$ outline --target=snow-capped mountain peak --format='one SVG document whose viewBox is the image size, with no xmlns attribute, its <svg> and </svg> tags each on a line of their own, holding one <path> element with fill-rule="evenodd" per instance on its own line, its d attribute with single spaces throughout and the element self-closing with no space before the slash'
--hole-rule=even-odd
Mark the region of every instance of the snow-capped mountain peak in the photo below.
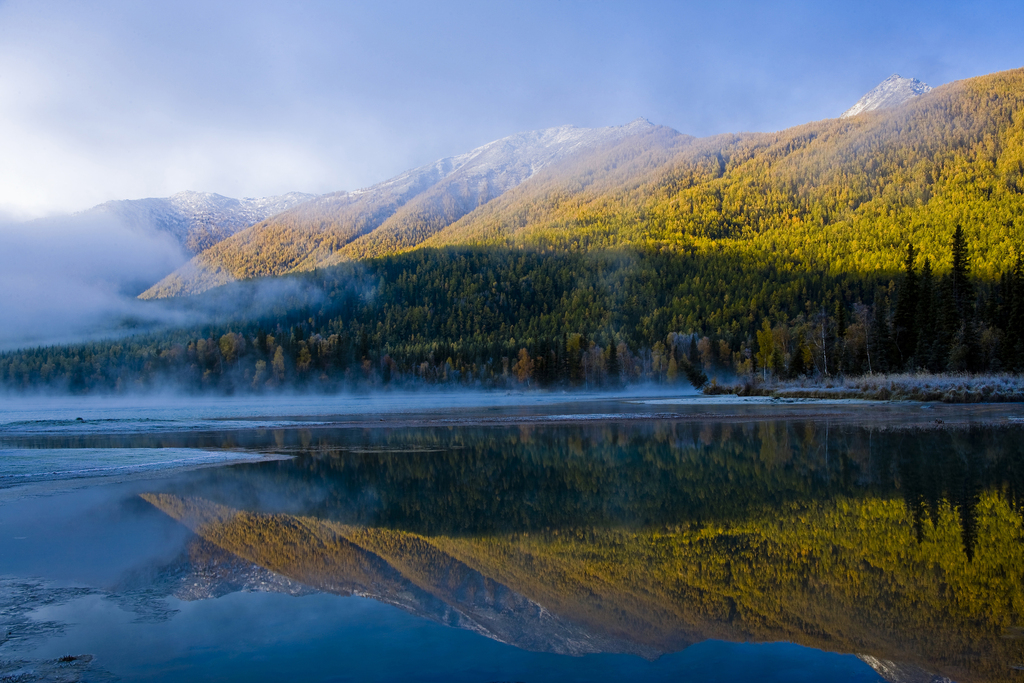
<svg viewBox="0 0 1024 683">
<path fill-rule="evenodd" d="M 155 230 L 171 234 L 189 253 L 198 253 L 212 244 L 251 225 L 315 197 L 309 194 L 294 192 L 272 197 L 235 199 L 214 193 L 183 191 L 169 197 L 109 201 L 77 215 L 109 215 L 130 228 L 142 230 Z"/>
<path fill-rule="evenodd" d="M 840 118 L 847 118 L 855 116 L 863 112 L 896 107 L 914 98 L 929 92 L 933 88 L 915 78 L 904 78 L 895 73 L 866 94 L 852 107 L 843 113 Z"/>
</svg>

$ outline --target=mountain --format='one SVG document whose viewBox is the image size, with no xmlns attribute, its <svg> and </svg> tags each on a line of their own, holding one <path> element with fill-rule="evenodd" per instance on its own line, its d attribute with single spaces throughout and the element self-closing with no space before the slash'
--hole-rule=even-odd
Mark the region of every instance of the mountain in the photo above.
<svg viewBox="0 0 1024 683">
<path fill-rule="evenodd" d="M 468 178 L 442 163 L 369 191 L 315 199 L 239 233 L 192 259 L 193 274 L 180 272 L 149 292 L 150 297 L 199 291 L 236 278 L 305 270 L 282 282 L 242 282 L 164 304 L 186 316 L 214 309 L 216 323 L 162 332 L 123 348 L 119 342 L 0 355 L 0 380 L 14 386 L 119 391 L 129 382 L 175 381 L 199 391 L 261 391 L 285 385 L 336 389 L 409 380 L 482 386 L 575 385 L 634 379 L 675 382 L 668 359 L 700 341 L 699 354 L 709 371 L 750 376 L 765 324 L 792 335 L 774 363 L 780 376 L 877 373 L 879 369 L 1013 372 L 1024 370 L 1024 307 L 1024 68 L 942 85 L 897 107 L 859 116 L 818 121 L 774 133 L 730 134 L 698 139 L 642 122 L 640 131 L 560 157 L 499 196 L 445 224 L 466 206 L 425 225 L 413 210 L 431 199 L 455 205 L 442 176 Z M 909 245 L 914 246 L 912 269 L 921 279 L 920 307 L 902 289 Z M 969 254 L 967 279 L 952 279 L 954 234 L 960 254 Z M 886 354 L 878 357 L 873 330 L 888 328 L 896 338 Z M 322 213 L 320 224 L 307 219 L 332 201 L 349 209 Z M 366 256 L 332 268 L 319 267 L 348 258 L 362 245 Z M 821 342 L 820 332 L 835 324 L 835 348 Z M 274 306 L 255 305 L 275 291 Z M 1017 395 L 996 386 L 993 396 Z"/>
<path fill-rule="evenodd" d="M 130 228 L 140 230 L 156 230 L 170 234 L 189 254 L 196 254 L 229 236 L 272 215 L 278 214 L 300 203 L 313 199 L 314 195 L 296 192 L 271 197 L 234 199 L 213 193 L 183 191 L 170 197 L 110 201 L 77 214 L 82 217 L 111 217 Z"/>
<path fill-rule="evenodd" d="M 242 231 L 207 250 L 143 294 L 141 298 L 155 298 L 196 293 L 236 279 L 311 270 L 353 259 L 412 248 L 447 226 L 547 169 L 627 140 L 642 139 L 656 141 L 687 139 L 675 132 L 639 119 L 623 126 L 592 129 L 567 126 L 517 134 L 487 144 L 469 152 L 417 168 L 363 190 L 335 193 L 315 198 Z"/>
<path fill-rule="evenodd" d="M 196 293 L 233 280 L 311 270 L 349 260 L 396 254 L 418 247 L 493 246 L 563 250 L 646 246 L 714 253 L 739 253 L 800 269 L 846 273 L 896 270 L 908 240 L 942 270 L 947 267 L 949 237 L 957 222 L 964 226 L 975 250 L 971 258 L 979 274 L 990 275 L 1012 264 L 1024 231 L 1019 218 L 1024 205 L 1024 70 L 1014 70 L 951 83 L 935 89 L 895 76 L 864 98 L 876 115 L 819 121 L 773 133 L 725 134 L 699 140 L 640 120 L 623 127 L 593 130 L 565 128 L 518 135 L 407 173 L 361 192 L 330 195 L 299 205 L 217 244 L 143 294 L 144 299 Z"/>
<path fill-rule="evenodd" d="M 881 109 L 889 109 L 894 108 L 916 97 L 930 92 L 933 88 L 916 79 L 906 78 L 894 74 L 866 94 L 852 107 L 843 113 L 840 118 L 847 118 L 855 116 L 863 112 Z"/>
<path fill-rule="evenodd" d="M 950 267 L 949 242 L 955 226 L 961 224 L 970 242 L 972 267 L 977 275 L 989 278 L 1014 265 L 1024 234 L 1024 68 L 946 84 L 894 108 L 878 110 L 871 116 L 821 120 L 773 133 L 745 133 L 684 140 L 663 157 L 636 149 L 628 168 L 619 157 L 630 141 L 604 155 L 594 154 L 554 173 L 541 174 L 424 240 L 422 247 L 477 246 L 554 250 L 647 248 L 714 257 L 729 254 L 786 271 L 862 275 L 899 270 L 908 242 L 913 242 L 921 264 L 926 256 L 939 271 Z"/>
</svg>

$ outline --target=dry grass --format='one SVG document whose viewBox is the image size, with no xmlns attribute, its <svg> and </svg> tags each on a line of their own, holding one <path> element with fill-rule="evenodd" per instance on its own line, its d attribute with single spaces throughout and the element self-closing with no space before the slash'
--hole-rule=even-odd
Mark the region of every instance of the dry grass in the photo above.
<svg viewBox="0 0 1024 683">
<path fill-rule="evenodd" d="M 707 394 L 737 394 L 743 396 L 768 396 L 782 398 L 850 399 L 927 401 L 952 403 L 1017 402 L 1024 401 L 1024 376 L 1012 374 L 989 374 L 977 375 L 955 374 L 903 373 L 905 374 L 871 375 L 852 378 L 823 378 L 788 381 L 772 381 L 765 383 L 746 381 L 733 384 L 713 384 L 704 389 Z"/>
</svg>

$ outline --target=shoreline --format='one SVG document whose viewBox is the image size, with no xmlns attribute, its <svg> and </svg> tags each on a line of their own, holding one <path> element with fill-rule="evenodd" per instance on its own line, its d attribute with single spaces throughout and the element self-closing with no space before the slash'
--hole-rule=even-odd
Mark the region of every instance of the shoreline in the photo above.
<svg viewBox="0 0 1024 683">
<path fill-rule="evenodd" d="M 104 416 L 68 420 L 66 406 L 56 406 L 52 415 L 41 414 L 45 406 L 22 407 L 19 412 L 33 412 L 34 420 L 10 420 L 11 414 L 0 403 L 0 448 L 23 440 L 54 436 L 91 437 L 103 435 L 119 436 L 251 431 L 454 427 L 582 424 L 600 422 L 639 422 L 760 421 L 806 419 L 876 420 L 883 415 L 897 413 L 905 418 L 931 411 L 958 422 L 958 417 L 1004 422 L 1024 419 L 1024 401 L 973 401 L 961 404 L 947 401 L 850 396 L 855 389 L 844 387 L 756 385 L 743 393 L 726 393 L 719 394 L 586 394 L 534 396 L 527 394 L 486 398 L 511 398 L 503 401 L 474 401 L 479 397 L 466 393 L 441 408 L 419 397 L 393 396 L 391 401 L 363 403 L 360 397 L 334 397 L 335 401 L 263 402 L 259 406 L 247 401 L 236 403 L 230 399 L 206 404 L 205 409 L 180 412 L 173 406 L 166 409 L 168 415 L 154 420 L 145 415 L 153 407 L 116 406 Z M 355 405 L 337 406 L 338 399 Z"/>
<path fill-rule="evenodd" d="M 778 422 L 828 423 L 834 426 L 906 431 L 963 430 L 973 428 L 1024 428 L 1024 404 L 1006 403 L 960 404 L 838 398 L 827 399 L 695 394 L 642 396 L 633 394 L 614 397 L 573 396 L 567 402 L 562 395 L 542 403 L 514 401 L 501 406 L 492 405 L 429 407 L 417 404 L 404 410 L 376 411 L 379 406 L 364 406 L 360 413 L 295 415 L 309 404 L 279 405 L 272 401 L 261 408 L 279 413 L 226 417 L 222 409 L 200 416 L 194 414 L 163 422 L 156 429 L 135 411 L 117 416 L 116 438 L 147 437 L 167 448 L 185 448 L 214 458 L 198 457 L 191 461 L 177 452 L 158 458 L 149 455 L 137 467 L 117 453 L 121 448 L 150 450 L 147 446 L 92 446 L 87 442 L 111 435 L 108 424 L 45 419 L 54 415 L 40 414 L 32 425 L 0 425 L 0 449 L 20 459 L 39 457 L 38 464 L 25 470 L 32 480 L 0 487 L 0 505 L 27 497 L 53 495 L 78 489 L 172 477 L 192 470 L 295 458 L 296 449 L 278 442 L 243 448 L 210 449 L 174 442 L 205 434 L 298 431 L 314 435 L 330 431 L 513 429 L 527 430 L 574 426 L 589 430 L 647 425 L 690 428 L 703 423 L 750 425 Z M 88 456 L 62 476 L 59 461 L 73 449 L 104 450 L 108 459 L 99 468 Z M 43 446 L 47 439 L 81 439 L 78 446 Z M 55 460 L 48 460 L 48 452 L 65 451 Z"/>
<path fill-rule="evenodd" d="M 236 452 L 236 456 L 221 459 L 192 462 L 177 462 L 164 464 L 145 469 L 107 474 L 89 474 L 83 476 L 37 480 L 0 487 L 0 506 L 26 498 L 66 493 L 73 491 L 100 486 L 124 484 L 165 478 L 191 471 L 242 464 L 288 460 L 295 457 L 289 454 L 256 452 L 244 453 Z"/>
<path fill-rule="evenodd" d="M 766 383 L 749 381 L 726 384 L 711 383 L 704 388 L 704 394 L 709 396 L 720 395 L 756 396 L 776 398 L 831 399 L 857 399 L 871 401 L 893 401 L 938 402 L 950 404 L 991 403 L 1024 403 L 1024 376 L 1009 374 L 969 375 L 946 374 L 906 373 L 870 375 L 855 377 L 839 377 L 832 379 L 773 381 Z"/>
</svg>

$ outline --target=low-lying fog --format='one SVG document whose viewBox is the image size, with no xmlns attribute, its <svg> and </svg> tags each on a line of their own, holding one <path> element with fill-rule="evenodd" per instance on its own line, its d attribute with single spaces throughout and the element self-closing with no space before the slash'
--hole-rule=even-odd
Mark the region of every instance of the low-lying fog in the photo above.
<svg viewBox="0 0 1024 683">
<path fill-rule="evenodd" d="M 638 400 L 680 397 L 701 403 L 718 402 L 719 397 L 705 397 L 689 387 L 667 390 L 663 387 L 639 386 L 620 392 L 564 392 L 448 391 L 431 387 L 422 391 L 325 394 L 279 394 L 267 396 L 228 397 L 218 396 L 187 396 L 173 392 L 116 396 L 61 396 L 0 394 L 0 430 L 13 423 L 48 421 L 74 421 L 81 417 L 85 423 L 94 420 L 112 421 L 238 419 L 289 417 L 362 416 L 428 412 L 442 414 L 457 414 L 476 409 L 565 405 L 568 413 L 584 402 L 599 402 L 613 400 Z M 737 397 L 725 397 L 735 402 Z"/>
<path fill-rule="evenodd" d="M 0 289 L 3 293 L 2 324 L 0 328 L 0 350 L 69 342 L 110 335 L 128 318 L 136 318 L 142 323 L 171 314 L 136 299 L 139 293 L 186 261 L 187 256 L 173 236 L 153 230 L 132 229 L 112 219 L 90 216 L 68 216 L 21 223 L 0 224 Z"/>
</svg>

